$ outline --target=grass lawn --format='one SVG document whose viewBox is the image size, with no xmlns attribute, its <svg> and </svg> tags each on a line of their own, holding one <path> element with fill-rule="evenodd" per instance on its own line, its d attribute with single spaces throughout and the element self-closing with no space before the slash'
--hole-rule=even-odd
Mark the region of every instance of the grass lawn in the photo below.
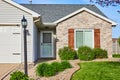
<svg viewBox="0 0 120 80">
<path fill-rule="evenodd" d="M 75 73 L 73 75 L 71 80 L 120 80 L 120 62 L 84 62 L 79 64 L 81 69 L 79 70 Z"/>
</svg>

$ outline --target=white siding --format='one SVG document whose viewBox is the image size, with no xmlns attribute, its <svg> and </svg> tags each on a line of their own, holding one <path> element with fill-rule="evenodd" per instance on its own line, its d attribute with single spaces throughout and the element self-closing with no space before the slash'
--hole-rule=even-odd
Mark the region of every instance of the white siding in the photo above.
<svg viewBox="0 0 120 80">
<path fill-rule="evenodd" d="M 38 54 L 38 37 L 37 39 L 38 33 L 37 28 L 35 24 L 34 23 L 33 32 L 33 37 L 34 35 L 33 40 L 33 53 L 34 59 L 32 60 L 36 61 L 38 57 L 37 52 Z"/>
<path fill-rule="evenodd" d="M 28 21 L 28 25 L 27 28 L 29 31 L 29 35 L 27 37 L 27 43 L 28 43 L 27 45 L 28 49 L 27 47 L 28 53 L 28 62 L 33 62 L 33 56 L 34 58 L 33 53 L 33 20 L 32 15 L 26 12 L 25 12 L 22 10 L 12 5 L 0 0 L 0 23 L 20 23 L 21 25 L 21 20 L 23 16 L 24 15 Z M 23 55 L 23 36 L 22 37 L 22 63 L 24 58 Z M 22 28 L 20 25 L 21 29 L 22 29 Z M 24 34 L 20 34 L 22 35 Z"/>
</svg>

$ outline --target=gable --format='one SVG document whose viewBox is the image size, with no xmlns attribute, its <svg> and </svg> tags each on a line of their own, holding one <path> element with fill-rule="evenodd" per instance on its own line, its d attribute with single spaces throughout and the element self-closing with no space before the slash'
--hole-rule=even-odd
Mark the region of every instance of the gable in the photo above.
<svg viewBox="0 0 120 80">
<path fill-rule="evenodd" d="M 29 9 L 18 4 L 10 0 L 0 0 L 3 1 L 17 8 L 26 12 L 30 14 L 34 17 L 39 17 L 41 15 Z"/>
<path fill-rule="evenodd" d="M 59 22 L 57 27 L 61 27 L 59 26 L 63 27 L 60 25 L 66 25 L 66 27 L 72 27 L 70 28 L 74 27 L 77 28 L 75 27 L 79 27 L 83 29 L 86 28 L 90 28 L 91 29 L 95 27 L 99 28 L 102 27 L 106 27 L 104 26 L 111 28 L 112 24 L 111 23 L 100 18 L 96 16 L 95 16 L 92 14 L 86 11 L 83 11 L 70 17 L 61 21 L 62 22 Z"/>
<path fill-rule="evenodd" d="M 19 9 L 20 8 L 15 7 L 12 5 L 8 3 L 1 0 L 0 3 L 0 23 L 17 23 L 18 24 L 19 23 L 20 24 L 21 19 L 24 14 L 27 18 L 29 17 L 32 18 L 32 15 L 31 14 Z M 28 18 L 28 20 L 29 20 L 29 19 Z"/>
<path fill-rule="evenodd" d="M 85 11 L 97 17 L 110 23 L 114 26 L 115 25 L 117 25 L 117 23 L 103 16 L 99 15 L 99 14 L 92 11 L 84 7 L 85 8 L 82 8 L 64 17 L 54 22 L 54 23 L 58 23 L 73 16 L 81 12 Z"/>
</svg>

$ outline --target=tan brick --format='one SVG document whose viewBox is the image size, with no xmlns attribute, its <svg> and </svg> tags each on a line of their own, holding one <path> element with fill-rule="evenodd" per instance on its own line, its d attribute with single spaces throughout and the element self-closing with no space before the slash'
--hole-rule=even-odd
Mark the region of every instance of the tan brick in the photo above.
<svg viewBox="0 0 120 80">
<path fill-rule="evenodd" d="M 76 29 L 80 28 L 78 29 L 100 29 L 100 41 L 101 45 L 100 43 L 101 48 L 106 49 L 108 51 L 109 55 L 109 57 L 111 56 L 112 52 L 112 25 L 108 22 L 100 18 L 98 18 L 98 17 L 91 14 L 85 11 L 84 11 L 80 13 L 76 15 L 75 15 L 72 17 L 67 19 L 62 22 L 60 22 L 56 28 L 56 33 L 58 41 L 59 40 L 56 45 L 57 47 L 57 53 L 59 49 L 65 46 L 68 46 L 68 29 L 72 28 Z M 57 57 L 59 60 L 58 56 L 57 54 Z"/>
</svg>

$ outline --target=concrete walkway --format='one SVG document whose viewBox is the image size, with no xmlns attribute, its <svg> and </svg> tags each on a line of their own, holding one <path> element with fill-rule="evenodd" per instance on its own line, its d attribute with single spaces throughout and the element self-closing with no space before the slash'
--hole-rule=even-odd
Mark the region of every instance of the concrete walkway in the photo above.
<svg viewBox="0 0 120 80">
<path fill-rule="evenodd" d="M 1 62 L 0 67 L 0 80 L 3 80 L 12 70 L 16 68 L 19 64 L 2 64 Z"/>
</svg>

